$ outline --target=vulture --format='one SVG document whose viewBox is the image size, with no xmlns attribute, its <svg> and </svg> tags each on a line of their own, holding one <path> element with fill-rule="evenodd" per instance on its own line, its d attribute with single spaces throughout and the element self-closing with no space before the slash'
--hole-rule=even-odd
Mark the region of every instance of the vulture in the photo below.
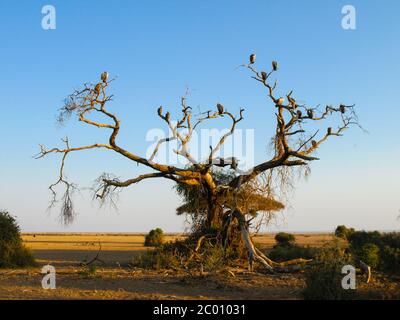
<svg viewBox="0 0 400 320">
<path fill-rule="evenodd" d="M 310 108 L 308 111 L 307 109 L 307 113 L 308 117 L 312 119 L 313 117 L 313 112 Z"/>
<path fill-rule="evenodd" d="M 302 111 L 301 110 L 297 110 L 297 114 L 298 118 L 301 118 L 302 116 Z"/>
<path fill-rule="evenodd" d="M 102 85 L 103 84 L 99 83 L 95 86 L 94 91 L 97 93 L 99 93 L 101 89 Z"/>
<path fill-rule="evenodd" d="M 289 102 L 292 107 L 296 108 L 296 103 L 295 99 L 294 99 L 289 96 L 288 98 Z"/>
<path fill-rule="evenodd" d="M 281 97 L 277 100 L 276 104 L 277 102 L 277 105 L 282 105 L 284 103 L 284 99 L 285 98 Z"/>
<path fill-rule="evenodd" d="M 345 113 L 346 109 L 345 110 L 346 106 L 342 104 L 340 106 L 340 111 L 343 115 Z"/>
<path fill-rule="evenodd" d="M 272 65 L 273 71 L 277 71 L 278 69 L 278 62 L 276 61 L 272 61 Z"/>
<path fill-rule="evenodd" d="M 251 54 L 249 58 L 250 62 L 250 64 L 254 64 L 256 59 L 256 54 Z"/>
<path fill-rule="evenodd" d="M 223 114 L 224 110 L 224 106 L 222 104 L 218 103 L 217 104 L 218 113 L 220 114 Z"/>
<path fill-rule="evenodd" d="M 327 134 L 330 135 L 332 134 L 332 129 L 330 126 L 327 130 Z"/>
<path fill-rule="evenodd" d="M 267 73 L 263 71 L 261 72 L 261 76 L 264 82 L 267 78 Z"/>
<path fill-rule="evenodd" d="M 312 147 L 315 148 L 317 147 L 317 142 L 315 140 L 312 140 L 311 144 L 312 142 Z"/>
<path fill-rule="evenodd" d="M 162 106 L 160 106 L 157 111 L 159 116 L 162 116 L 162 112 L 163 110 Z"/>
<path fill-rule="evenodd" d="M 104 71 L 101 75 L 101 79 L 104 83 L 107 82 L 109 76 L 108 72 Z"/>
<path fill-rule="evenodd" d="M 238 166 L 238 165 L 237 161 L 235 157 L 232 157 L 231 165 L 231 169 L 236 170 Z"/>
</svg>

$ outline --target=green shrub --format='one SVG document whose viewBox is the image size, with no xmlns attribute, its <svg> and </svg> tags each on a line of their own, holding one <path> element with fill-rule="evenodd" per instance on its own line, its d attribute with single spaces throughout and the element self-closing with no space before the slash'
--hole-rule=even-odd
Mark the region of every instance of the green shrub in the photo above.
<svg viewBox="0 0 400 320">
<path fill-rule="evenodd" d="M 280 232 L 275 235 L 275 239 L 277 243 L 277 246 L 287 246 L 294 245 L 295 241 L 295 236 L 292 234 L 287 233 L 283 232 Z"/>
<path fill-rule="evenodd" d="M 368 244 L 363 245 L 359 252 L 358 257 L 361 260 L 368 265 L 373 268 L 377 268 L 379 264 L 380 260 L 379 252 L 380 250 L 378 246 L 374 244 L 370 243 L 366 243 Z"/>
<path fill-rule="evenodd" d="M 21 243 L 20 232 L 19 226 L 18 225 L 14 217 L 12 216 L 7 212 L 0 212 L 0 243 Z"/>
<path fill-rule="evenodd" d="M 317 249 L 309 247 L 305 247 L 296 245 L 276 245 L 268 254 L 268 255 L 271 259 L 276 261 L 278 262 L 285 261 L 298 258 L 311 259 L 316 255 Z"/>
<path fill-rule="evenodd" d="M 352 299 L 354 296 L 354 290 L 343 290 L 341 283 L 344 275 L 341 272 L 343 266 L 348 265 L 354 265 L 351 258 L 347 252 L 345 247 L 337 241 L 334 242 L 326 246 L 319 250 L 314 260 L 310 265 L 305 274 L 306 280 L 306 287 L 303 292 L 304 298 L 314 300 L 333 300 Z"/>
<path fill-rule="evenodd" d="M 358 258 L 371 266 L 387 272 L 396 273 L 400 273 L 400 259 L 399 255 L 400 247 L 400 232 L 384 233 L 380 233 L 377 231 L 370 232 L 362 231 L 356 231 L 349 235 L 348 238 L 350 245 L 351 252 Z"/>
<path fill-rule="evenodd" d="M 158 228 L 153 230 L 152 230 L 146 235 L 145 239 L 145 243 L 144 245 L 148 247 L 158 247 L 162 245 L 164 241 L 164 234 L 162 230 L 163 229 Z"/>
<path fill-rule="evenodd" d="M 384 246 L 381 250 L 381 262 L 380 260 L 382 270 L 392 273 L 396 273 L 399 274 L 400 272 L 400 248 L 396 248 L 388 246 Z"/>
<path fill-rule="evenodd" d="M 203 242 L 201 249 L 201 253 L 194 254 L 194 249 L 193 244 L 188 239 L 165 243 L 165 244 L 153 250 L 149 250 L 144 253 L 138 254 L 133 257 L 130 264 L 134 267 L 159 270 L 162 269 L 198 269 L 202 267 L 203 271 L 210 272 L 214 272 L 223 268 L 226 267 L 226 262 L 235 257 L 237 257 L 235 249 L 229 248 L 226 250 L 220 245 L 210 243 L 207 241 Z"/>
<path fill-rule="evenodd" d="M 355 231 L 348 235 L 348 238 L 350 245 L 351 250 L 358 255 L 361 251 L 363 246 L 367 244 L 374 244 L 380 247 L 382 244 L 382 235 L 377 231 L 368 232 L 366 231 Z"/>
<path fill-rule="evenodd" d="M 335 236 L 339 238 L 346 239 L 347 239 L 349 235 L 353 233 L 355 230 L 352 228 L 347 228 L 346 226 L 342 225 L 341 225 L 337 227 L 335 231 Z"/>
<path fill-rule="evenodd" d="M 15 218 L 11 216 L 8 212 L 0 212 L 0 268 L 7 268 L 35 266 L 35 261 L 29 249 L 28 249 L 23 245 L 22 240 L 19 233 L 20 231 L 18 224 L 16 222 Z"/>
<path fill-rule="evenodd" d="M 154 269 L 156 270 L 176 268 L 182 267 L 181 262 L 181 257 L 179 253 L 166 250 L 163 250 L 162 248 L 158 248 L 154 250 L 149 250 L 144 253 L 141 253 L 134 256 L 131 261 L 131 266 L 146 269 Z"/>
<path fill-rule="evenodd" d="M 383 245 L 398 249 L 400 249 L 400 232 L 390 232 L 392 233 L 388 233 L 382 234 L 381 238 Z"/>
</svg>

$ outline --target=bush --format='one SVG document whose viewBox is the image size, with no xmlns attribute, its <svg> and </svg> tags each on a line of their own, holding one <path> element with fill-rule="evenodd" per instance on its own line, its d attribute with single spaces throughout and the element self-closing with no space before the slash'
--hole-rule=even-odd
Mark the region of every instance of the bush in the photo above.
<svg viewBox="0 0 400 320">
<path fill-rule="evenodd" d="M 131 261 L 131 266 L 135 267 L 147 269 L 153 269 L 157 270 L 164 269 L 176 268 L 180 267 L 180 255 L 170 251 L 161 250 L 163 249 L 159 248 L 154 250 L 149 250 L 144 253 L 141 253 L 134 256 Z"/>
<path fill-rule="evenodd" d="M 356 231 L 349 235 L 348 238 L 350 245 L 351 252 L 358 258 L 371 266 L 387 272 L 396 273 L 400 273 L 400 233 L 396 232 L 382 234 L 377 231 L 370 232 L 362 231 Z"/>
<path fill-rule="evenodd" d="M 14 217 L 12 216 L 7 212 L 0 212 L 0 243 L 20 243 L 21 241 L 20 234 L 20 230 L 18 225 Z"/>
<path fill-rule="evenodd" d="M 268 254 L 269 257 L 273 260 L 274 260 L 278 262 L 285 261 L 298 258 L 311 259 L 316 255 L 317 250 L 314 248 L 300 246 L 294 245 L 286 246 L 288 245 L 276 245 Z"/>
<path fill-rule="evenodd" d="M 341 272 L 343 266 L 348 265 L 354 265 L 349 255 L 346 251 L 346 248 L 337 241 L 336 241 L 320 249 L 314 260 L 310 265 L 305 274 L 306 278 L 306 287 L 303 292 L 304 298 L 314 300 L 333 300 L 352 299 L 354 296 L 354 290 L 343 290 L 341 283 L 344 275 Z"/>
<path fill-rule="evenodd" d="M 386 233 L 381 236 L 381 238 L 383 245 L 384 245 L 394 248 L 400 249 L 400 232 L 392 232 L 390 233 Z"/>
<path fill-rule="evenodd" d="M 384 246 L 381 251 L 381 269 L 388 272 L 395 273 L 400 273 L 400 248 L 396 248 L 388 246 Z"/>
<path fill-rule="evenodd" d="M 28 249 L 22 244 L 22 240 L 19 233 L 20 231 L 18 224 L 16 222 L 15 218 L 11 216 L 8 212 L 0 212 L 0 267 L 6 267 L 10 268 L 17 267 L 35 266 L 35 261 L 29 249 Z"/>
<path fill-rule="evenodd" d="M 352 228 L 347 228 L 346 226 L 342 225 L 341 225 L 337 227 L 335 231 L 335 236 L 339 238 L 346 239 L 347 239 L 349 235 L 353 233 L 355 230 Z"/>
<path fill-rule="evenodd" d="M 348 239 L 350 244 L 351 250 L 357 254 L 361 252 L 363 246 L 367 244 L 374 244 L 380 247 L 382 244 L 382 235 L 377 231 L 368 232 L 366 231 L 355 231 L 348 235 Z"/>
<path fill-rule="evenodd" d="M 275 239 L 277 243 L 277 246 L 289 246 L 294 245 L 295 241 L 295 236 L 292 234 L 287 233 L 283 232 L 280 232 L 275 235 Z"/>
<path fill-rule="evenodd" d="M 164 234 L 162 230 L 163 229 L 158 228 L 153 230 L 152 230 L 146 235 L 145 239 L 145 243 L 144 245 L 148 247 L 158 247 L 162 245 L 164 241 Z"/>
<path fill-rule="evenodd" d="M 227 266 L 227 262 L 237 256 L 235 250 L 230 248 L 225 249 L 220 245 L 206 241 L 204 241 L 201 247 L 201 253 L 194 255 L 194 245 L 196 244 L 187 239 L 166 243 L 153 250 L 149 250 L 144 253 L 135 255 L 131 261 L 131 265 L 135 267 L 160 270 L 161 269 L 197 269 L 202 268 L 203 271 L 212 272 L 223 269 Z"/>
<path fill-rule="evenodd" d="M 380 251 L 378 246 L 374 244 L 370 243 L 366 243 L 368 244 L 363 245 L 359 252 L 358 257 L 361 260 L 368 265 L 373 268 L 377 268 L 379 264 L 380 260 L 379 251 Z"/>
</svg>

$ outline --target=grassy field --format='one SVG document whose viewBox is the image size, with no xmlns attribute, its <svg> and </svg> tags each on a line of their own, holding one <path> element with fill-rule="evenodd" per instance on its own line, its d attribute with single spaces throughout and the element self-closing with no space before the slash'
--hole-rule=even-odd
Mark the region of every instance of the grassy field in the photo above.
<svg viewBox="0 0 400 320">
<path fill-rule="evenodd" d="M 194 276 L 184 271 L 168 270 L 148 270 L 129 267 L 129 262 L 134 255 L 147 250 L 144 246 L 144 234 L 41 234 L 36 234 L 23 234 L 24 243 L 32 250 L 39 264 L 37 268 L 21 270 L 0 270 L 0 299 L 301 299 L 301 292 L 304 287 L 304 281 L 302 273 L 288 274 L 277 274 L 269 275 L 257 273 L 250 273 L 245 269 L 236 268 L 228 272 L 223 272 Z M 56 267 L 57 275 L 57 290 L 44 290 L 41 286 L 41 280 L 43 276 L 40 272 L 42 265 L 50 264 Z M 319 246 L 333 238 L 331 234 L 296 234 L 296 240 L 299 245 Z M 100 265 L 94 274 L 89 274 L 82 269 L 81 262 L 89 260 L 96 256 L 101 247 L 99 258 L 105 263 Z M 263 234 L 255 237 L 256 242 L 265 248 L 272 247 L 274 243 L 273 234 Z M 167 242 L 183 236 L 182 235 L 175 234 L 167 236 Z"/>
<path fill-rule="evenodd" d="M 144 234 L 107 234 L 95 233 L 91 234 L 87 233 L 78 234 L 31 234 L 23 234 L 22 237 L 26 246 L 32 249 L 39 262 L 45 264 L 63 265 L 65 266 L 77 264 L 96 255 L 101 247 L 101 259 L 105 262 L 107 266 L 117 265 L 124 265 L 130 262 L 133 255 L 148 250 L 144 245 Z M 296 242 L 301 245 L 320 246 L 325 242 L 332 239 L 332 235 L 328 234 L 296 234 Z M 262 234 L 255 237 L 255 241 L 265 248 L 271 248 L 275 243 L 274 234 Z M 169 242 L 184 236 L 177 234 L 168 234 L 165 240 Z"/>
</svg>

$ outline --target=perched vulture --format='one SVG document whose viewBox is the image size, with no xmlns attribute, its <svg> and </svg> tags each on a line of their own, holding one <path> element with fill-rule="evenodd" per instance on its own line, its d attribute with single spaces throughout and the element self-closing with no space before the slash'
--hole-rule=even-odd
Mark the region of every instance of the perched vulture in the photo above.
<svg viewBox="0 0 400 320">
<path fill-rule="evenodd" d="M 283 97 L 280 97 L 277 101 L 277 105 L 282 105 L 284 102 L 285 101 Z"/>
<path fill-rule="evenodd" d="M 103 84 L 99 83 L 95 86 L 94 91 L 97 93 L 99 93 L 101 89 L 102 85 Z"/>
<path fill-rule="evenodd" d="M 311 144 L 312 142 L 312 147 L 315 148 L 317 147 L 317 142 L 315 140 L 312 140 Z"/>
<path fill-rule="evenodd" d="M 235 157 L 232 157 L 231 165 L 231 169 L 236 170 L 238 166 L 238 165 L 237 161 Z"/>
<path fill-rule="evenodd" d="M 309 109 L 308 111 L 307 109 L 307 113 L 308 117 L 312 119 L 313 117 L 313 110 Z"/>
<path fill-rule="evenodd" d="M 297 110 L 297 114 L 298 118 L 301 118 L 302 116 L 302 111 L 301 110 Z"/>
<path fill-rule="evenodd" d="M 295 108 L 296 107 L 296 103 L 295 99 L 294 99 L 289 96 L 288 99 L 291 106 Z"/>
<path fill-rule="evenodd" d="M 218 113 L 220 114 L 223 114 L 224 110 L 224 106 L 222 104 L 218 103 L 217 104 Z"/>
<path fill-rule="evenodd" d="M 278 69 L 278 62 L 276 61 L 272 61 L 272 65 L 273 71 L 277 71 Z"/>
<path fill-rule="evenodd" d="M 340 111 L 343 115 L 344 114 L 346 110 L 346 106 L 342 104 L 340 106 Z"/>
<path fill-rule="evenodd" d="M 159 116 L 162 116 L 162 112 L 163 110 L 162 106 L 160 106 L 157 111 Z"/>
<path fill-rule="evenodd" d="M 108 71 L 107 73 L 106 71 L 101 74 L 101 79 L 104 83 L 107 82 L 109 76 Z"/>
<path fill-rule="evenodd" d="M 330 135 L 332 134 L 332 129 L 330 126 L 327 130 L 327 134 Z"/>
<path fill-rule="evenodd" d="M 256 54 L 251 54 L 249 60 L 250 60 L 250 64 L 254 64 L 256 59 Z"/>
<path fill-rule="evenodd" d="M 267 78 L 267 73 L 263 71 L 261 72 L 261 76 L 264 82 Z"/>
</svg>

